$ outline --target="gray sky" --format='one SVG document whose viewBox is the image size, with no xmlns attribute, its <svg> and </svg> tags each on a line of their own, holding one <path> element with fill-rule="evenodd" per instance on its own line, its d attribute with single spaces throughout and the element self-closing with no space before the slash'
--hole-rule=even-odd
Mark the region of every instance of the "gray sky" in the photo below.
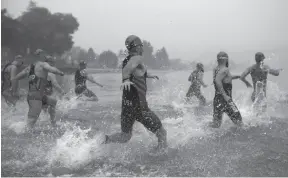
<svg viewBox="0 0 288 178">
<path fill-rule="evenodd" d="M 144 0 L 55 0 L 36 0 L 39 6 L 47 7 L 50 11 L 55 12 L 72 13 L 78 20 L 80 24 L 79 30 L 75 33 L 74 37 L 75 45 L 79 45 L 85 48 L 93 47 L 96 52 L 99 53 L 104 50 L 110 49 L 116 52 L 120 49 L 125 47 L 124 42 L 125 38 L 131 34 L 137 35 L 141 38 L 150 41 L 155 48 L 166 47 L 171 58 L 179 57 L 185 60 L 191 59 L 206 51 L 218 52 L 220 50 L 227 50 L 228 52 L 248 50 L 260 51 L 263 49 L 274 48 L 280 46 L 288 45 L 288 0 Z M 15 17 L 21 14 L 27 7 L 29 0 L 1 0 L 2 8 L 7 8 L 10 13 Z"/>
</svg>

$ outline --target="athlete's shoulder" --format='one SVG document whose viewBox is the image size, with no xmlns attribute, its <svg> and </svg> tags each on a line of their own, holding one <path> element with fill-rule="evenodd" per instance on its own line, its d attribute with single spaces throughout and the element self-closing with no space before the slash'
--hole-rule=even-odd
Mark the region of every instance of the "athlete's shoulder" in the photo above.
<svg viewBox="0 0 288 178">
<path fill-rule="evenodd" d="M 255 70 L 257 66 L 258 65 L 254 64 L 249 67 L 248 68 L 250 71 Z"/>
<path fill-rule="evenodd" d="M 271 68 L 267 65 L 263 65 L 263 69 L 266 70 Z"/>
<path fill-rule="evenodd" d="M 137 62 L 142 61 L 143 57 L 144 56 L 136 55 L 134 57 L 133 55 L 130 59 L 130 61 Z"/>
<path fill-rule="evenodd" d="M 49 63 L 41 61 L 38 61 L 34 63 L 35 68 L 37 66 L 44 67 L 48 65 L 49 65 Z"/>
</svg>

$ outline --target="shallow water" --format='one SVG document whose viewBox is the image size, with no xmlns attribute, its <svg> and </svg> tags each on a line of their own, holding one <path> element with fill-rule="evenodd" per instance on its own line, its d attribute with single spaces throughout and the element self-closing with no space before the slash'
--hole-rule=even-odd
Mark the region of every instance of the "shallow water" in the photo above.
<svg viewBox="0 0 288 178">
<path fill-rule="evenodd" d="M 252 91 L 245 88 L 244 84 L 239 81 L 233 81 L 233 97 L 243 116 L 244 125 L 243 129 L 236 129 L 228 117 L 224 116 L 223 123 L 220 129 L 211 129 L 206 126 L 212 120 L 211 109 L 206 109 L 207 113 L 195 110 L 181 102 L 189 87 L 188 79 L 189 71 L 151 71 L 160 77 L 159 81 L 149 80 L 148 85 L 149 91 L 147 96 L 150 108 L 160 117 L 168 133 L 169 148 L 167 153 L 159 155 L 150 154 L 150 150 L 156 146 L 157 141 L 154 135 L 148 131 L 139 123 L 135 123 L 133 130 L 133 138 L 126 144 L 116 144 L 102 145 L 103 134 L 109 134 L 120 131 L 121 93 L 119 89 L 121 78 L 120 73 L 103 73 L 94 75 L 99 82 L 108 86 L 103 89 L 89 83 L 89 88 L 95 92 L 99 98 L 99 103 L 78 101 L 74 97 L 69 101 L 63 100 L 58 102 L 57 119 L 57 130 L 51 130 L 48 115 L 42 112 L 33 134 L 28 134 L 23 132 L 28 107 L 26 101 L 19 102 L 16 110 L 9 108 L 2 101 L 1 160 L 1 176 L 51 176 L 56 173 L 68 176 L 288 176 L 288 124 L 287 85 L 285 81 L 275 77 L 270 77 L 268 85 L 268 100 L 269 104 L 267 116 L 255 117 L 251 110 L 250 95 Z M 214 92 L 213 86 L 209 86 L 202 90 L 208 101 L 213 99 Z M 204 79 L 207 84 L 212 83 L 211 72 L 207 72 Z M 66 85 L 73 86 L 66 77 Z M 196 106 L 197 100 L 193 101 Z"/>
</svg>

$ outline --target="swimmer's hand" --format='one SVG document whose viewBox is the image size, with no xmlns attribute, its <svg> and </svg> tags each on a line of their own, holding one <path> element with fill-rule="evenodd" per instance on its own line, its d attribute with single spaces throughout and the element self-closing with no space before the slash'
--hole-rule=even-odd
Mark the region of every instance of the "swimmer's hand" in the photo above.
<svg viewBox="0 0 288 178">
<path fill-rule="evenodd" d="M 159 77 L 155 75 L 151 75 L 147 74 L 147 78 L 150 78 L 159 80 Z"/>
<path fill-rule="evenodd" d="M 151 78 L 159 80 L 159 77 L 157 76 L 151 76 Z"/>
<path fill-rule="evenodd" d="M 132 81 L 127 80 L 123 82 L 120 87 L 120 91 L 121 90 L 125 89 L 123 90 L 128 89 L 129 92 L 130 90 L 130 88 L 132 87 L 129 87 L 135 83 L 130 82 Z"/>
</svg>

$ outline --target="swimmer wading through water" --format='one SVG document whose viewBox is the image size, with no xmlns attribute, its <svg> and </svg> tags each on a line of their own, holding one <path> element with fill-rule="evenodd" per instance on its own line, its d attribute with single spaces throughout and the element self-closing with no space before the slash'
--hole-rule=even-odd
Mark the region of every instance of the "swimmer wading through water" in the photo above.
<svg viewBox="0 0 288 178">
<path fill-rule="evenodd" d="M 229 61 L 228 54 L 224 52 L 219 52 L 217 55 L 217 59 L 218 65 L 213 71 L 213 81 L 215 89 L 215 94 L 213 102 L 213 121 L 211 125 L 211 127 L 215 128 L 219 128 L 221 126 L 223 115 L 223 113 L 226 113 L 233 122 L 235 124 L 238 126 L 242 126 L 242 117 L 240 112 L 235 104 L 232 99 L 232 80 L 234 79 L 238 79 L 241 77 L 239 76 L 232 76 L 229 70 Z"/>
<path fill-rule="evenodd" d="M 188 91 L 186 95 L 186 101 L 188 101 L 194 96 L 196 96 L 200 102 L 200 106 L 204 106 L 206 104 L 206 100 L 202 93 L 201 92 L 201 86 L 205 87 L 206 89 L 207 85 L 203 82 L 204 66 L 202 63 L 197 63 L 196 68 L 191 74 L 188 79 L 191 83 L 191 84 Z"/>
<path fill-rule="evenodd" d="M 253 85 L 253 92 L 251 96 L 252 103 L 253 102 L 257 102 L 254 104 L 260 104 L 260 102 L 266 98 L 266 90 L 268 74 L 270 74 L 277 77 L 282 69 L 271 69 L 268 65 L 264 65 L 264 63 L 265 55 L 261 52 L 257 52 L 255 55 L 255 62 L 257 63 L 249 67 L 243 72 L 241 76 L 241 80 L 245 83 L 248 88 L 252 87 L 252 86 L 246 79 L 246 75 L 250 74 L 252 79 Z M 267 105 L 265 101 L 263 108 L 261 108 L 262 111 L 266 111 Z M 261 89 L 262 91 L 258 90 Z M 261 95 L 265 94 L 264 95 L 264 96 Z M 261 101 L 258 100 L 260 99 Z"/>
<path fill-rule="evenodd" d="M 47 84 L 47 80 L 48 74 L 50 71 L 51 73 L 63 76 L 64 74 L 63 72 L 52 66 L 48 63 L 50 58 L 47 58 L 47 55 L 44 55 L 44 51 L 40 49 L 38 49 L 35 53 L 38 57 L 39 60 L 27 67 L 14 78 L 11 80 L 18 80 L 23 79 L 23 78 L 28 76 L 29 80 L 29 86 L 27 100 L 29 108 L 28 115 L 27 124 L 27 128 L 31 130 L 34 126 L 37 120 L 38 119 L 42 109 L 42 106 L 45 104 L 49 105 L 51 109 L 50 114 L 51 118 L 50 116 L 52 126 L 55 126 L 56 123 L 55 118 L 55 111 L 56 101 L 50 98 L 49 96 L 45 95 L 45 88 Z"/>
<path fill-rule="evenodd" d="M 24 59 L 23 58 L 21 55 L 17 55 L 12 62 L 7 63 L 4 67 L 1 72 L 1 94 L 5 100 L 7 104 L 11 106 L 15 106 L 18 99 L 19 99 L 18 94 L 18 81 L 12 81 L 11 79 L 15 77 L 19 71 L 20 68 L 23 64 Z M 14 86 L 14 90 L 13 91 L 12 86 Z"/>
<path fill-rule="evenodd" d="M 132 135 L 132 129 L 135 121 L 141 122 L 147 129 L 155 134 L 158 138 L 158 147 L 159 149 L 167 147 L 166 130 L 164 129 L 160 120 L 156 114 L 149 109 L 146 98 L 147 86 L 146 82 L 146 78 L 159 78 L 156 76 L 152 76 L 148 74 L 146 69 L 143 63 L 143 59 L 142 55 L 143 51 L 143 46 L 142 42 L 139 37 L 132 35 L 126 39 L 125 44 L 130 54 L 124 59 L 122 66 L 122 86 L 123 90 L 122 101 L 121 124 L 121 133 L 116 133 L 112 135 L 108 136 L 106 134 L 106 139 L 105 143 L 126 143 L 131 139 Z"/>
<path fill-rule="evenodd" d="M 80 61 L 79 66 L 79 67 L 75 73 L 74 79 L 75 83 L 75 93 L 80 97 L 84 95 L 85 96 L 89 98 L 88 100 L 93 101 L 98 101 L 98 99 L 94 92 L 93 92 L 87 88 L 86 81 L 88 80 L 93 83 L 97 84 L 98 86 L 102 87 L 104 86 L 96 82 L 94 78 L 91 75 L 87 74 L 86 70 L 85 70 L 87 65 L 85 61 Z"/>
</svg>

